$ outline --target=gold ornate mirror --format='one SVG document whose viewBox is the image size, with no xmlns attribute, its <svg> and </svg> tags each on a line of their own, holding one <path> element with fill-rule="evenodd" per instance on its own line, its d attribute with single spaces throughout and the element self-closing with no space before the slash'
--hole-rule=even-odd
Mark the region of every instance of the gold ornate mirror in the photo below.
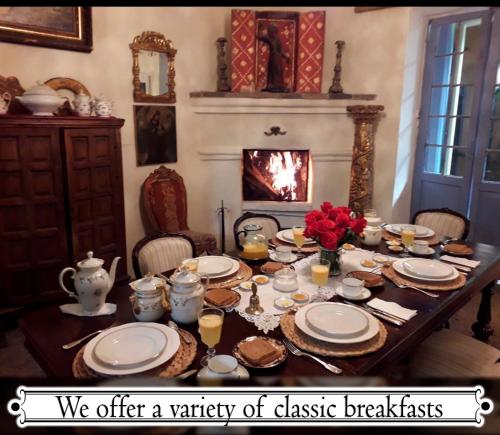
<svg viewBox="0 0 500 435">
<path fill-rule="evenodd" d="M 145 31 L 140 36 L 136 36 L 130 46 L 133 57 L 133 73 L 134 101 L 141 102 L 175 103 L 176 99 L 175 90 L 175 69 L 174 65 L 176 50 L 170 40 L 166 40 L 164 35 L 160 33 L 149 31 Z"/>
</svg>

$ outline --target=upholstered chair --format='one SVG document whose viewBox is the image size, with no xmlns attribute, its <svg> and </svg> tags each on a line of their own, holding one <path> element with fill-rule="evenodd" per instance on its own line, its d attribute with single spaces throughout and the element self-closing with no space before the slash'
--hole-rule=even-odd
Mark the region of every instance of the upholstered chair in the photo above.
<svg viewBox="0 0 500 435">
<path fill-rule="evenodd" d="M 418 211 L 413 218 L 413 223 L 419 225 L 425 226 L 434 230 L 438 237 L 446 236 L 458 239 L 466 239 L 469 231 L 470 222 L 467 218 L 459 213 L 447 208 L 443 208 L 441 209 L 431 209 Z"/>
<path fill-rule="evenodd" d="M 156 232 L 174 232 L 186 235 L 194 241 L 196 248 L 195 256 L 199 256 L 204 252 L 210 253 L 216 253 L 217 249 L 216 237 L 213 234 L 191 230 L 187 224 L 187 196 L 183 178 L 173 170 L 169 169 L 162 165 L 147 177 L 142 187 L 141 196 L 141 203 L 144 221 L 147 234 L 152 234 Z"/>
<path fill-rule="evenodd" d="M 262 231 L 267 239 L 272 239 L 281 228 L 279 221 L 274 217 L 270 215 L 264 214 L 258 214 L 250 212 L 246 212 L 236 220 L 233 226 L 233 233 L 236 246 L 241 246 L 243 239 L 243 233 L 238 236 L 238 232 L 243 230 L 243 226 L 251 224 L 257 224 L 263 227 Z"/>
<path fill-rule="evenodd" d="M 500 377 L 500 351 L 494 347 L 463 334 L 447 329 L 442 329 L 429 337 L 420 345 L 412 356 L 409 362 L 408 374 L 417 377 Z"/>
<path fill-rule="evenodd" d="M 138 242 L 135 246 L 132 253 L 132 259 L 135 276 L 139 278 L 143 276 L 148 272 L 155 274 L 165 272 L 173 269 L 179 266 L 184 259 L 193 257 L 195 252 L 195 244 L 189 237 L 183 234 L 167 233 L 158 233 L 156 234 L 147 236 Z"/>
</svg>

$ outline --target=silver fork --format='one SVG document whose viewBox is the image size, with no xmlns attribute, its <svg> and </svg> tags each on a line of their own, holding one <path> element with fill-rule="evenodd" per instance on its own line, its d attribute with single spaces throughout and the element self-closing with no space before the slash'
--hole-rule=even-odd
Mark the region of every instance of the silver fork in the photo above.
<svg viewBox="0 0 500 435">
<path fill-rule="evenodd" d="M 79 339 L 77 339 L 68 343 L 63 345 L 62 348 L 66 350 L 70 349 L 76 346 L 85 340 L 106 330 L 118 325 L 119 321 L 116 321 L 106 328 L 95 331 Z"/>
<path fill-rule="evenodd" d="M 393 281 L 394 284 L 399 288 L 407 288 L 415 290 L 420 292 L 426 295 L 435 298 L 437 298 L 441 295 L 429 292 L 428 292 L 415 286 L 406 285 L 402 284 L 399 284 Z"/>
<path fill-rule="evenodd" d="M 285 338 L 283 341 L 286 346 L 293 355 L 298 356 L 305 356 L 309 357 L 319 363 L 329 371 L 335 374 L 342 374 L 342 369 L 334 365 L 328 363 L 315 356 L 308 353 L 302 351 L 295 346 L 292 342 Z"/>
</svg>

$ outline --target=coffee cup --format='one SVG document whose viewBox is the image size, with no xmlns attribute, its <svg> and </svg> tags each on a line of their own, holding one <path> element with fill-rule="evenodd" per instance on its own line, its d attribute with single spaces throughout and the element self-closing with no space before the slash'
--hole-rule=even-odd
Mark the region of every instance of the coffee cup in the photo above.
<svg viewBox="0 0 500 435">
<path fill-rule="evenodd" d="M 413 244 L 413 251 L 418 254 L 427 254 L 429 246 L 429 245 L 428 241 L 422 240 L 415 240 Z"/>
<path fill-rule="evenodd" d="M 208 360 L 208 367 L 210 371 L 219 375 L 229 375 L 236 371 L 238 367 L 238 361 L 233 356 L 229 355 L 216 355 Z"/>
<path fill-rule="evenodd" d="M 365 282 L 356 278 L 349 277 L 342 280 L 342 287 L 344 295 L 348 297 L 354 297 L 359 296 L 362 292 Z"/>
<path fill-rule="evenodd" d="M 292 252 L 292 248 L 288 246 L 277 246 L 276 249 L 276 258 L 280 261 L 286 262 L 290 261 Z"/>
</svg>

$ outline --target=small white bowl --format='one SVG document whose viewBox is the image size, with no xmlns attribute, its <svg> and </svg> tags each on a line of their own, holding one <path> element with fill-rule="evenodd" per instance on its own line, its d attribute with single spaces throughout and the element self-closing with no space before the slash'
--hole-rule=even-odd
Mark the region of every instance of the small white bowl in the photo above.
<svg viewBox="0 0 500 435">
<path fill-rule="evenodd" d="M 404 248 L 398 245 L 394 245 L 396 246 L 388 246 L 388 249 L 394 252 L 402 252 Z"/>
<path fill-rule="evenodd" d="M 269 278 L 265 275 L 255 275 L 252 277 L 252 281 L 253 281 L 258 285 L 263 285 L 268 283 L 269 282 Z M 265 280 L 265 282 L 258 282 L 257 279 Z"/>
<path fill-rule="evenodd" d="M 239 286 L 241 289 L 246 291 L 250 291 L 252 287 L 252 282 L 250 281 L 244 281 L 239 284 Z"/>
<path fill-rule="evenodd" d="M 274 303 L 277 308 L 284 309 L 288 309 L 294 306 L 294 301 L 290 298 L 282 296 L 283 297 L 279 297 L 274 300 Z"/>
<path fill-rule="evenodd" d="M 216 355 L 208 360 L 208 368 L 213 372 L 220 374 L 227 374 L 232 372 L 236 370 L 238 366 L 238 361 L 233 356 L 229 355 Z"/>
</svg>

